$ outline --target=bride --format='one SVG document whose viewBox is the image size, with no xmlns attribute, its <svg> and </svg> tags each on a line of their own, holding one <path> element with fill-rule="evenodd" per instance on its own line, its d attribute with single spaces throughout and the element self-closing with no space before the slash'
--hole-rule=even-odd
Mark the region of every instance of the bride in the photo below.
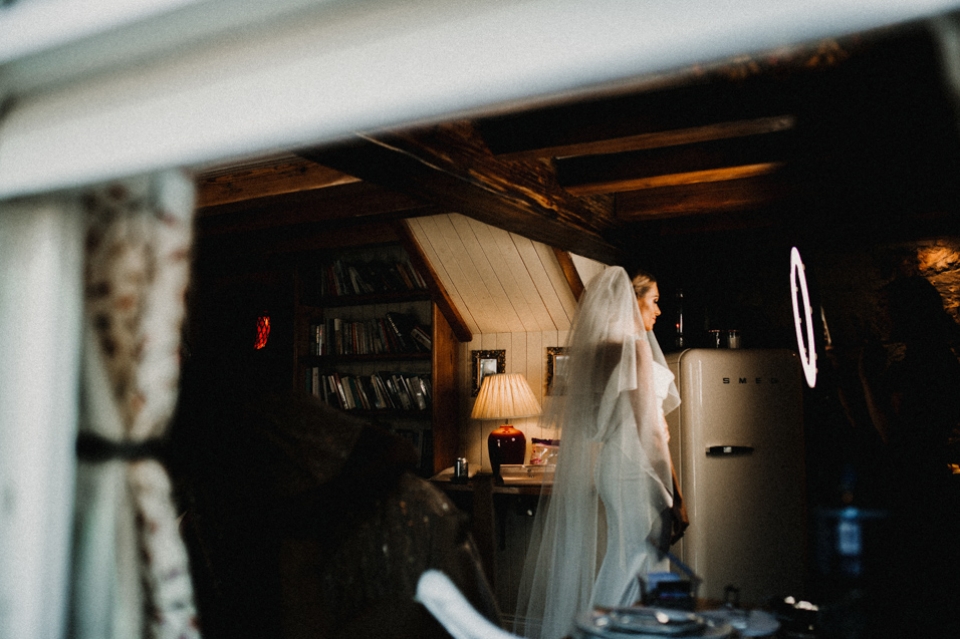
<svg viewBox="0 0 960 639">
<path fill-rule="evenodd" d="M 640 597 L 639 575 L 669 569 L 668 562 L 649 540 L 658 540 L 662 549 L 680 536 L 687 523 L 667 446 L 669 437 L 664 415 L 679 406 L 680 397 L 652 330 L 658 314 L 658 288 L 653 276 L 642 272 L 631 280 L 622 267 L 609 267 L 591 281 L 581 301 L 568 344 L 570 362 L 544 417 L 544 426 L 559 429 L 562 441 L 551 495 L 542 494 L 518 594 L 518 630 L 535 639 L 558 639 L 571 633 L 576 615 L 597 606 L 624 606 L 636 603 Z"/>
</svg>

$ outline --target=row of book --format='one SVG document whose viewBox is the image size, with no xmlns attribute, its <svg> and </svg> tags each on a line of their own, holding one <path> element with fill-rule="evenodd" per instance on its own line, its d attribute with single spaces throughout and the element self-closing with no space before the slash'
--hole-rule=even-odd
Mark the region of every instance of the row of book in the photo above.
<svg viewBox="0 0 960 639">
<path fill-rule="evenodd" d="M 430 332 L 418 323 L 412 314 L 393 312 L 388 312 L 384 317 L 372 319 L 353 321 L 340 318 L 330 318 L 323 322 L 310 324 L 310 355 L 356 355 L 430 352 L 432 345 L 432 338 Z"/>
<path fill-rule="evenodd" d="M 348 262 L 338 259 L 321 267 L 320 288 L 319 293 L 321 297 L 336 297 L 341 296 L 424 290 L 427 288 L 425 281 L 418 271 L 406 260 L 377 260 Z"/>
<path fill-rule="evenodd" d="M 329 405 L 344 410 L 385 410 L 426 411 L 431 405 L 432 392 L 429 374 L 419 374 L 396 372 L 379 372 L 368 375 L 353 375 L 337 372 L 322 371 L 319 367 L 308 368 L 307 380 L 308 391 Z"/>
</svg>

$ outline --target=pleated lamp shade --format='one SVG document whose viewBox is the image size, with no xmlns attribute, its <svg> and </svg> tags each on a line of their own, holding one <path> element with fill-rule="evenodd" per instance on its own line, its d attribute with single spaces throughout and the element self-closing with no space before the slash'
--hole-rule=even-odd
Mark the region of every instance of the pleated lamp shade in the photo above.
<svg viewBox="0 0 960 639">
<path fill-rule="evenodd" d="M 522 374 L 493 374 L 484 378 L 471 415 L 472 419 L 501 419 L 505 421 L 514 418 L 537 416 L 541 413 L 541 408 L 526 379 Z M 488 448 L 494 475 L 499 477 L 501 464 L 522 464 L 525 456 L 526 442 L 524 433 L 506 422 L 488 435 Z"/>
<path fill-rule="evenodd" d="M 518 373 L 510 374 L 509 373 L 488 375 L 484 378 L 471 415 L 473 419 L 505 419 L 535 416 L 541 414 L 541 408 L 528 383 L 524 376 Z"/>
</svg>

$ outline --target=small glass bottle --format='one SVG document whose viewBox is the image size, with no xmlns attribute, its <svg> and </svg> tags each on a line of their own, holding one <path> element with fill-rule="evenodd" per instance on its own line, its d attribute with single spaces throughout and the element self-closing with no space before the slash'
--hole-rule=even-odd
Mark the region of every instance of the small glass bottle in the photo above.
<svg viewBox="0 0 960 639">
<path fill-rule="evenodd" d="M 675 296 L 675 330 L 674 345 L 677 349 L 686 347 L 686 341 L 684 335 L 684 326 L 683 309 L 684 295 L 682 289 L 677 289 Z"/>
</svg>

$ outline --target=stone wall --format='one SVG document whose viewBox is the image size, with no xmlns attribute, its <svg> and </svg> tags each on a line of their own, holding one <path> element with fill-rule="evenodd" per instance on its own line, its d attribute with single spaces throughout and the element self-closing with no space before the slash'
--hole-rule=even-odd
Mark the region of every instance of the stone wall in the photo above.
<svg viewBox="0 0 960 639">
<path fill-rule="evenodd" d="M 840 348 L 853 348 L 867 340 L 883 338 L 887 331 L 883 324 L 884 315 L 880 307 L 879 290 L 896 277 L 920 275 L 932 283 L 940 293 L 945 308 L 954 320 L 960 323 L 960 238 L 943 238 L 935 240 L 885 244 L 864 248 L 835 249 L 814 254 L 808 260 L 808 267 L 813 273 L 833 342 Z"/>
</svg>

